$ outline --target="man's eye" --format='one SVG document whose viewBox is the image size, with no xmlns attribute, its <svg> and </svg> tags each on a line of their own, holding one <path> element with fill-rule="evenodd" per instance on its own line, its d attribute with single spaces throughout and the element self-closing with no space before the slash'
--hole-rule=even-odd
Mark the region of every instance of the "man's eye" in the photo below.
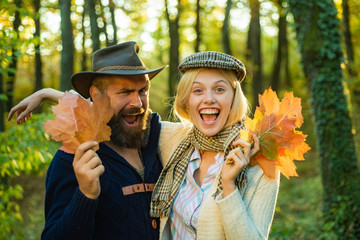
<svg viewBox="0 0 360 240">
<path fill-rule="evenodd" d="M 138 92 L 141 94 L 147 94 L 148 90 L 149 89 L 142 89 Z"/>
</svg>

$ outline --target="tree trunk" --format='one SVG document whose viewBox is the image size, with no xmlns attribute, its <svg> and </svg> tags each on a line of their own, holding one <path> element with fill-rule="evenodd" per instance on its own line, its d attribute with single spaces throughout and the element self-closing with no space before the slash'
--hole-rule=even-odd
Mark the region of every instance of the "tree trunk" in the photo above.
<svg viewBox="0 0 360 240">
<path fill-rule="evenodd" d="M 343 12 L 342 25 L 346 54 L 346 68 L 350 78 L 347 82 L 348 84 L 347 86 L 350 92 L 351 104 L 352 104 L 351 109 L 353 119 L 354 129 L 359 129 L 360 127 L 360 80 L 358 76 L 358 72 L 354 64 L 355 61 L 354 56 L 354 51 L 352 41 L 352 37 L 350 25 L 350 12 L 348 2 L 348 0 L 342 0 L 342 8 Z M 355 134 L 355 143 L 356 143 L 360 143 L 360 134 L 358 130 Z M 357 150 L 358 156 L 360 153 L 360 148 L 359 144 L 357 145 Z"/>
<path fill-rule="evenodd" d="M 248 62 L 250 62 L 253 60 L 251 59 L 252 53 L 251 55 L 252 49 L 251 51 L 252 45 L 252 37 L 253 37 L 251 33 L 253 32 L 252 27 L 253 27 L 251 23 L 250 22 L 249 26 L 247 38 L 246 49 L 245 53 L 245 57 Z"/>
<path fill-rule="evenodd" d="M 342 0 L 343 16 L 343 32 L 345 45 L 347 61 L 347 69 L 349 73 L 351 76 L 355 76 L 356 74 L 353 69 L 354 57 L 354 52 L 353 48 L 351 32 L 350 30 L 349 11 L 348 0 Z"/>
<path fill-rule="evenodd" d="M 101 28 L 100 29 L 101 32 L 105 34 L 106 47 L 108 47 L 112 45 L 112 43 L 109 38 L 108 36 L 107 27 L 107 20 L 105 16 L 105 12 L 104 7 L 101 1 L 100 0 L 98 4 L 100 5 L 101 13 L 100 17 L 101 17 L 104 24 L 105 25 Z"/>
<path fill-rule="evenodd" d="M 223 51 L 228 54 L 232 55 L 230 40 L 230 32 L 229 27 L 230 17 L 230 13 L 232 6 L 232 0 L 227 0 L 225 12 L 225 16 L 222 29 L 222 41 Z"/>
<path fill-rule="evenodd" d="M 158 27 L 154 33 L 153 38 L 154 36 L 155 42 L 155 48 L 159 50 L 157 55 L 155 56 L 159 63 L 164 63 L 164 59 L 166 54 L 164 50 L 164 47 L 160 40 L 163 40 L 164 38 L 162 31 L 162 28 L 160 22 L 163 21 L 164 16 L 161 16 L 158 20 L 159 22 Z"/>
<path fill-rule="evenodd" d="M 61 35 L 62 43 L 61 64 L 61 68 L 60 91 L 70 90 L 72 86 L 70 80 L 74 70 L 74 51 L 72 25 L 70 16 L 71 14 L 71 2 L 67 0 L 59 0 L 59 5 L 61 16 Z"/>
<path fill-rule="evenodd" d="M 179 62 L 179 47 L 180 43 L 179 30 L 179 19 L 182 9 L 181 5 L 181 1 L 178 2 L 178 7 L 177 5 L 178 12 L 175 18 L 173 19 L 170 18 L 170 14 L 168 10 L 168 2 L 169 1 L 165 0 L 165 11 L 167 20 L 169 25 L 170 35 L 170 48 L 169 57 L 170 61 L 169 66 L 169 96 L 174 96 L 176 92 L 176 84 L 177 84 L 179 80 L 179 76 L 177 68 L 178 68 Z"/>
<path fill-rule="evenodd" d="M 290 9 L 295 18 L 297 37 L 302 55 L 302 61 L 310 87 L 310 94 L 313 112 L 315 116 L 315 128 L 317 136 L 317 143 L 320 155 L 324 195 L 323 209 L 324 223 L 324 239 L 360 239 L 360 175 L 352 132 L 351 120 L 349 116 L 348 107 L 342 83 L 342 70 L 340 66 L 342 61 L 343 55 L 341 47 L 341 35 L 339 29 L 339 22 L 336 8 L 332 0 L 305 1 L 299 0 L 289 0 Z"/>
<path fill-rule="evenodd" d="M 0 71 L 0 133 L 1 132 L 5 131 L 4 115 L 5 113 L 5 95 L 3 87 L 3 76 L 2 72 L 4 71 Z M 2 66 L 0 65 L 0 70 L 1 70 Z M 1 61 L 0 63 L 1 64 Z"/>
<path fill-rule="evenodd" d="M 84 1 L 87 2 L 88 9 L 90 21 L 91 31 L 91 35 L 93 51 L 94 52 L 99 49 L 100 49 L 100 30 L 97 23 L 97 16 L 95 8 L 96 2 L 96 0 L 88 0 Z"/>
<path fill-rule="evenodd" d="M 34 4 L 35 6 L 35 13 L 36 15 L 34 19 L 35 23 L 35 32 L 34 37 L 37 38 L 38 38 L 38 44 L 35 45 L 35 91 L 39 90 L 43 88 L 42 71 L 42 64 L 40 50 L 40 44 L 41 46 L 40 37 L 40 14 L 38 14 L 40 9 L 40 0 L 35 0 Z"/>
<path fill-rule="evenodd" d="M 276 59 L 274 63 L 271 85 L 271 86 L 273 90 L 278 91 L 280 86 L 281 74 L 280 75 L 283 60 L 284 56 L 286 53 L 286 49 L 285 48 L 287 44 L 286 43 L 287 39 L 286 38 L 286 26 L 287 28 L 286 19 L 286 14 L 283 7 L 282 6 L 282 1 L 284 0 L 278 0 L 277 4 L 278 8 L 279 15 L 278 28 L 278 39 L 277 52 Z"/>
<path fill-rule="evenodd" d="M 9 65 L 8 78 L 6 84 L 7 105 L 7 111 L 10 111 L 12 107 L 13 101 L 13 97 L 15 82 L 16 73 L 17 65 L 17 50 L 15 46 L 11 46 L 11 61 Z M 15 11 L 13 26 L 16 33 L 16 39 L 19 39 L 19 32 L 18 28 L 19 28 L 21 22 L 20 18 L 20 14 L 18 10 Z M 17 9 L 20 9 L 22 4 L 20 0 L 15 0 L 14 2 Z"/>
<path fill-rule="evenodd" d="M 248 36 L 249 41 L 248 43 L 250 46 L 250 55 L 252 69 L 251 70 L 253 76 L 252 80 L 253 100 L 252 109 L 254 113 L 255 107 L 259 105 L 258 98 L 258 93 L 262 93 L 263 89 L 262 76 L 262 68 L 261 45 L 261 38 L 260 15 L 260 4 L 259 0 L 250 0 L 251 20 L 250 18 L 249 37 Z"/>
<path fill-rule="evenodd" d="M 82 30 L 81 28 L 82 34 L 82 56 L 81 69 L 82 71 L 86 71 L 88 70 L 87 63 L 87 56 L 85 44 L 86 38 L 86 33 L 84 23 L 85 18 L 87 10 L 87 6 L 85 1 L 83 5 L 82 22 Z"/>
<path fill-rule="evenodd" d="M 287 21 L 286 23 L 285 31 L 284 36 L 285 34 L 285 40 L 283 48 L 284 52 L 283 51 L 284 56 L 284 60 L 285 76 L 286 82 L 285 80 L 286 86 L 287 88 L 291 89 L 293 86 L 293 82 L 289 65 L 289 47 L 288 49 L 289 44 L 288 44 L 289 42 L 287 38 Z"/>
<path fill-rule="evenodd" d="M 195 29 L 197 37 L 196 36 L 195 45 L 195 52 L 199 52 L 200 50 L 199 51 L 201 40 L 201 32 L 200 27 L 201 21 L 201 11 L 200 0 L 197 0 L 196 3 L 196 17 L 197 15 Z"/>
<path fill-rule="evenodd" d="M 113 45 L 117 44 L 118 40 L 117 39 L 117 27 L 115 17 L 115 5 L 113 1 L 114 0 L 110 0 L 109 2 L 109 6 L 111 14 L 111 20 L 114 34 L 113 39 L 112 45 Z"/>
</svg>

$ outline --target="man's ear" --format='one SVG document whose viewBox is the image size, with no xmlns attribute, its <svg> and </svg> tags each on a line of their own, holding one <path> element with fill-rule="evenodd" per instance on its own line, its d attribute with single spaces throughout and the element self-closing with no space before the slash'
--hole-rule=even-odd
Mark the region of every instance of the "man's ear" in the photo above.
<svg viewBox="0 0 360 240">
<path fill-rule="evenodd" d="M 94 100 L 94 96 L 97 94 L 101 94 L 101 91 L 95 86 L 90 86 L 89 92 L 92 100 L 93 98 Z"/>
</svg>

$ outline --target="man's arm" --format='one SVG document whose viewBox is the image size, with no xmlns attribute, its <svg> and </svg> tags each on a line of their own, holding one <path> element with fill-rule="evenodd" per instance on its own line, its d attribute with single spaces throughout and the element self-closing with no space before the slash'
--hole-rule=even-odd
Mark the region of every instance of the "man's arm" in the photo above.
<svg viewBox="0 0 360 240">
<path fill-rule="evenodd" d="M 18 124 L 19 124 L 26 121 L 27 119 L 31 117 L 31 113 L 40 106 L 43 101 L 48 100 L 55 102 L 59 102 L 58 101 L 64 94 L 65 93 L 51 88 L 45 88 L 40 90 L 39 90 L 24 99 L 10 110 L 8 117 L 8 121 L 10 121 L 13 115 L 16 113 L 16 120 Z"/>
<path fill-rule="evenodd" d="M 98 197 L 100 193 L 99 177 L 103 173 L 104 169 L 99 158 L 96 153 L 90 149 L 97 144 L 93 142 L 87 142 L 79 146 L 75 155 L 71 155 L 60 151 L 56 154 L 50 166 L 47 174 L 46 183 L 45 216 L 45 227 L 42 235 L 42 239 L 64 239 L 68 240 L 75 239 L 91 239 L 93 233 L 95 228 L 95 220 L 98 203 Z"/>
</svg>

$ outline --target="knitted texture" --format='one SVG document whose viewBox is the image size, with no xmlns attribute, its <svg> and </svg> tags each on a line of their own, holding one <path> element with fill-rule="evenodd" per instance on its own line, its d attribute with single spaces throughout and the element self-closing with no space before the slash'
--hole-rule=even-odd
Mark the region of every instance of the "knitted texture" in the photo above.
<svg viewBox="0 0 360 240">
<path fill-rule="evenodd" d="M 216 192 L 217 184 L 213 184 L 208 195 L 201 206 L 199 215 L 197 233 L 197 239 L 204 239 L 208 240 L 217 239 L 267 239 L 274 214 L 279 185 L 279 172 L 275 181 L 264 175 L 262 170 L 259 166 L 249 167 L 247 175 L 248 181 L 244 188 L 235 191 L 224 199 L 219 195 L 215 200 L 211 195 Z M 160 136 L 161 156 L 162 160 L 165 165 L 178 145 L 187 135 L 192 127 L 176 123 L 162 122 L 161 134 Z M 160 217 L 160 239 L 165 240 L 169 239 L 169 217 Z M 218 182 L 220 176 L 218 175 L 214 183 Z"/>
<path fill-rule="evenodd" d="M 232 56 L 224 53 L 218 52 L 209 51 L 207 52 L 201 52 L 193 54 L 185 58 L 178 68 L 180 72 L 185 73 L 188 69 L 197 68 L 215 68 L 233 70 L 238 78 L 241 82 L 245 76 L 246 72 L 244 64 L 239 60 Z"/>
</svg>

